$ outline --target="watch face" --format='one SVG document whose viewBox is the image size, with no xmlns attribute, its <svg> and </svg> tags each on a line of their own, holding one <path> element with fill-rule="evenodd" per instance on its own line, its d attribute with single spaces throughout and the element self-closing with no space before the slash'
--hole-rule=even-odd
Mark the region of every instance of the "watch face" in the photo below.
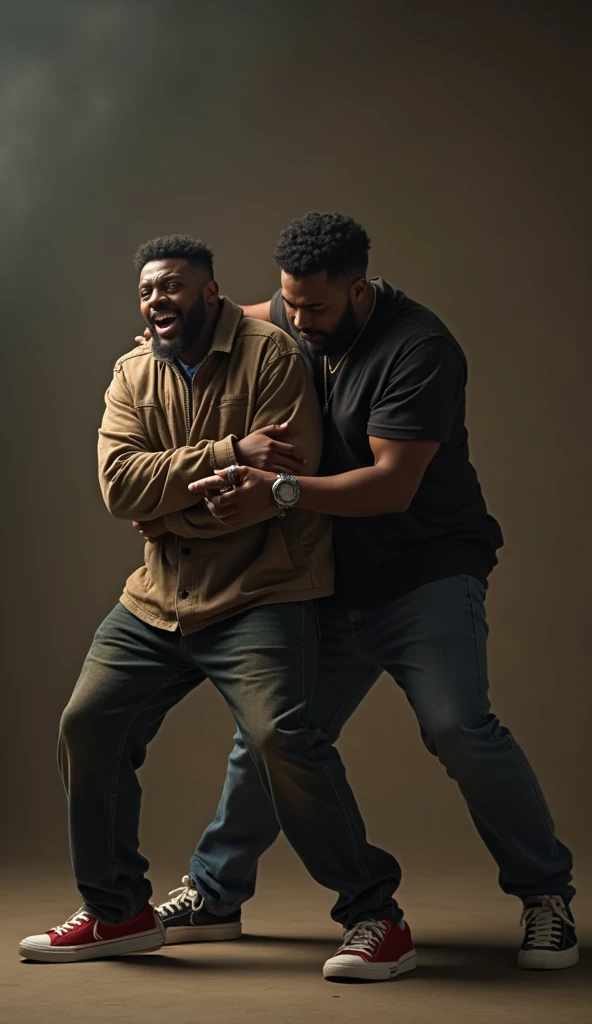
<svg viewBox="0 0 592 1024">
<path fill-rule="evenodd" d="M 276 494 L 279 500 L 287 503 L 293 500 L 295 495 L 295 489 L 293 484 L 289 481 L 280 481 L 276 489 Z"/>
</svg>

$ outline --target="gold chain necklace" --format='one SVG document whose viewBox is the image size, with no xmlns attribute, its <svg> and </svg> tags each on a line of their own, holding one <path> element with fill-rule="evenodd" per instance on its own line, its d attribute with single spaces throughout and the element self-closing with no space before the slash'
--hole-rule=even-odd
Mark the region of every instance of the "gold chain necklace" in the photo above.
<svg viewBox="0 0 592 1024">
<path fill-rule="evenodd" d="M 344 354 L 332 369 L 327 355 L 323 355 L 323 374 L 324 398 L 323 415 L 327 415 L 329 406 L 328 374 L 335 375 L 364 332 L 373 314 L 376 305 L 377 297 L 377 291 L 376 286 L 372 284 L 374 295 L 372 306 L 370 311 L 361 329 L 356 337 Z"/>
</svg>

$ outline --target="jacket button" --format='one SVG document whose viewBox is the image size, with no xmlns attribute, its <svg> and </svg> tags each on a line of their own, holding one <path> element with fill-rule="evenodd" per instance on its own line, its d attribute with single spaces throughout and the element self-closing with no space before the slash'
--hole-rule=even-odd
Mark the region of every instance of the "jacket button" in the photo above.
<svg viewBox="0 0 592 1024">
<path fill-rule="evenodd" d="M 190 596 L 188 591 L 183 589 L 184 590 L 180 590 L 178 594 L 179 598 L 183 599 L 187 599 Z"/>
<path fill-rule="evenodd" d="M 191 548 L 187 547 L 183 547 L 181 551 L 182 555 L 187 556 L 191 554 Z"/>
</svg>

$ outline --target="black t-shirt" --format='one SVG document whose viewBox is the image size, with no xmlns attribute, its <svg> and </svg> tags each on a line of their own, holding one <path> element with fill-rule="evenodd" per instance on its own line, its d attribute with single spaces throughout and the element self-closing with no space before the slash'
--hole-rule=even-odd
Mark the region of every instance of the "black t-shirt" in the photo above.
<svg viewBox="0 0 592 1024">
<path fill-rule="evenodd" d="M 334 542 L 336 561 L 336 603 L 351 607 L 377 607 L 427 583 L 452 575 L 471 574 L 484 583 L 497 562 L 496 551 L 503 543 L 500 527 L 487 511 L 475 470 L 470 462 L 465 416 L 466 359 L 458 343 L 435 314 L 376 277 L 377 300 L 375 310 L 363 334 L 331 381 L 333 388 L 324 425 L 324 446 L 319 475 L 334 475 L 375 464 L 368 438 L 440 441 L 438 449 L 407 512 L 360 518 L 334 517 Z M 271 301 L 271 320 L 298 341 L 316 382 L 319 399 L 323 402 L 323 360 L 289 324 L 280 290 Z M 331 356 L 333 366 L 339 357 Z"/>
</svg>

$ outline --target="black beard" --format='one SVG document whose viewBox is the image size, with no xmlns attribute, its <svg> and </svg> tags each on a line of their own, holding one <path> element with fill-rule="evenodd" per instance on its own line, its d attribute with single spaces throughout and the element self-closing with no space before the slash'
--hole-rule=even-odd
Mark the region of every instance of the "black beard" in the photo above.
<svg viewBox="0 0 592 1024">
<path fill-rule="evenodd" d="M 149 321 L 148 326 L 152 336 L 152 350 L 155 357 L 172 363 L 177 361 L 183 352 L 190 348 L 199 336 L 207 320 L 207 313 L 205 300 L 203 293 L 190 308 L 185 316 L 181 312 L 173 303 L 169 308 L 175 310 L 182 322 L 181 332 L 177 338 L 168 342 L 161 341 L 153 322 Z"/>
<path fill-rule="evenodd" d="M 321 332 L 322 340 L 313 344 L 308 342 L 311 351 L 324 355 L 331 356 L 340 353 L 351 344 L 359 330 L 352 301 L 348 299 L 348 304 L 334 330 L 330 332 Z"/>
<path fill-rule="evenodd" d="M 186 347 L 182 334 L 175 340 L 164 344 L 160 339 L 153 325 L 154 324 L 148 324 L 152 337 L 152 351 L 154 356 L 158 359 L 173 363 L 179 359 L 181 353 Z"/>
</svg>

